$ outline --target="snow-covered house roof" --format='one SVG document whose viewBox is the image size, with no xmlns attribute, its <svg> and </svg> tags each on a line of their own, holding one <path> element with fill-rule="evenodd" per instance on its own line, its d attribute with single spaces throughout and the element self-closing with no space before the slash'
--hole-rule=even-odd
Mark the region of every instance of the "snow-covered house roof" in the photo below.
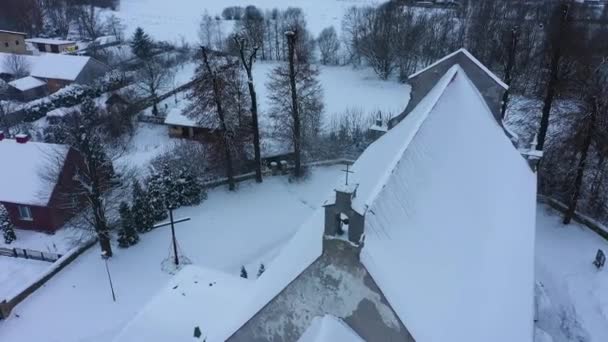
<svg viewBox="0 0 608 342">
<path fill-rule="evenodd" d="M 91 57 L 66 55 L 50 53 L 42 53 L 39 55 L 22 55 L 29 68 L 30 76 L 46 79 L 58 79 L 71 81 L 75 81 L 91 59 Z M 0 73 L 12 74 L 4 61 L 12 55 L 8 53 L 0 53 Z"/>
<path fill-rule="evenodd" d="M 40 87 L 46 85 L 46 82 L 31 76 L 27 76 L 10 82 L 8 84 L 17 89 L 20 91 L 25 91 Z"/>
<path fill-rule="evenodd" d="M 47 38 L 29 38 L 25 40 L 27 42 L 35 44 L 39 44 L 58 45 L 62 45 L 75 44 L 75 42 L 70 40 L 57 39 Z"/>
<path fill-rule="evenodd" d="M 340 241 L 324 239 L 325 210 L 321 207 L 306 221 L 259 278 L 249 288 L 249 296 L 228 316 L 197 321 L 207 332 L 207 341 L 248 341 L 248 333 L 270 336 L 293 334 L 307 335 L 306 327 L 317 324 L 311 318 L 329 313 L 344 320 L 364 339 L 361 325 L 375 325 L 407 341 L 531 342 L 533 334 L 533 275 L 536 178 L 524 159 L 509 141 L 479 92 L 463 68 L 454 64 L 440 79 L 410 114 L 370 146 L 352 166 L 351 182 L 357 189 L 351 208 L 364 217 L 365 238 L 358 258 L 352 257 L 351 264 L 337 265 L 345 252 L 332 252 L 327 241 Z M 354 318 L 363 303 L 380 315 L 381 321 L 368 322 L 369 312 Z M 141 329 L 154 329 L 154 320 L 139 323 Z M 164 305 L 163 310 L 181 311 L 179 307 Z M 413 339 L 403 338 L 403 324 Z M 330 194 L 326 203 L 335 202 L 335 194 Z M 329 274 L 330 285 L 322 283 Z"/>
<path fill-rule="evenodd" d="M 56 184 L 45 176 L 52 168 L 64 163 L 70 147 L 63 145 L 33 142 L 19 143 L 12 139 L 2 139 L 0 143 L 0 160 L 3 164 L 0 168 L 0 202 L 4 202 L 27 205 L 46 206 L 50 199 Z"/>
<path fill-rule="evenodd" d="M 179 126 L 188 127 L 201 127 L 195 119 L 191 118 L 186 115 L 184 115 L 180 109 L 172 109 L 167 114 L 164 123 L 167 125 Z"/>
</svg>

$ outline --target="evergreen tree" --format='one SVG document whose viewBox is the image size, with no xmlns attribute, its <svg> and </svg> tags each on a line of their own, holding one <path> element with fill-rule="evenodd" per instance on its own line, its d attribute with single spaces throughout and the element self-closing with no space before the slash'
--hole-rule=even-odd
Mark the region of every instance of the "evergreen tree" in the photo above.
<svg viewBox="0 0 608 342">
<path fill-rule="evenodd" d="M 121 228 L 119 232 L 119 236 L 118 240 L 119 244 L 119 247 L 124 248 L 134 245 L 139 241 L 139 237 L 135 228 L 135 220 L 132 214 L 131 210 L 126 202 L 121 202 L 119 209 L 119 213 L 121 218 Z"/>
<path fill-rule="evenodd" d="M 6 244 L 9 244 L 16 240 L 16 236 L 13 225 L 10 221 L 8 214 L 8 212 L 4 206 L 0 203 L 0 229 L 2 230 L 4 238 Z"/>
<path fill-rule="evenodd" d="M 192 171 L 184 167 L 176 166 L 168 162 L 163 162 L 153 168 L 148 181 L 148 187 L 150 195 L 149 203 L 157 203 L 164 208 L 170 208 L 174 209 L 185 206 L 198 204 L 207 197 L 202 185 Z"/>
<path fill-rule="evenodd" d="M 155 222 L 155 217 L 166 214 L 164 208 L 161 208 L 162 214 L 155 212 L 155 207 L 150 204 L 150 199 L 147 192 L 143 190 L 138 180 L 133 182 L 132 189 L 132 205 L 131 212 L 136 230 L 140 233 L 147 232 L 151 230 Z"/>
<path fill-rule="evenodd" d="M 257 275 L 258 279 L 265 271 L 265 267 L 263 263 L 261 263 L 258 271 Z"/>
<path fill-rule="evenodd" d="M 248 274 L 244 266 L 241 267 L 241 272 L 240 276 L 243 278 L 247 279 L 248 278 Z"/>
<path fill-rule="evenodd" d="M 151 38 L 145 33 L 141 27 L 138 27 L 135 32 L 133 36 L 132 40 L 130 44 L 132 51 L 136 56 L 143 60 L 146 60 L 150 58 L 152 54 L 152 49 L 153 43 Z"/>
</svg>

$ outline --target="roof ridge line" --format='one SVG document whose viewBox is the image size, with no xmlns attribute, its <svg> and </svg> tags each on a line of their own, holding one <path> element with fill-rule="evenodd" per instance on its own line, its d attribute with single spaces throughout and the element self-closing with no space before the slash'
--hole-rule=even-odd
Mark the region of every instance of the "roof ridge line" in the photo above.
<svg viewBox="0 0 608 342">
<path fill-rule="evenodd" d="M 395 157 L 393 159 L 390 163 L 387 169 L 371 191 L 369 196 L 365 201 L 365 207 L 360 214 L 364 214 L 375 200 L 379 193 L 386 184 L 388 179 L 397 166 L 413 140 L 428 117 L 430 113 L 435 107 L 439 100 L 443 95 L 448 87 L 462 68 L 457 64 L 449 69 L 442 77 L 438 83 L 427 95 L 428 96 L 436 89 L 441 89 L 437 94 L 433 94 L 432 102 L 426 105 L 423 115 L 416 124 L 414 132 L 407 136 Z M 394 131 L 399 125 L 399 124 L 393 128 Z M 413 109 L 414 111 L 418 106 Z"/>
</svg>

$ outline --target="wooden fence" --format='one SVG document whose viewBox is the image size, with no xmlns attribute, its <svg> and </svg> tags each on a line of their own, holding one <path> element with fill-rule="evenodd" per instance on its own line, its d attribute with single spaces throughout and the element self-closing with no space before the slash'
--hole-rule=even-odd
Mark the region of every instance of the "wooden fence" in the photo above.
<svg viewBox="0 0 608 342">
<path fill-rule="evenodd" d="M 49 262 L 54 262 L 61 258 L 63 255 L 49 252 L 44 252 L 35 250 L 18 248 L 4 248 L 0 247 L 0 256 L 14 257 L 17 258 L 31 259 Z"/>
</svg>

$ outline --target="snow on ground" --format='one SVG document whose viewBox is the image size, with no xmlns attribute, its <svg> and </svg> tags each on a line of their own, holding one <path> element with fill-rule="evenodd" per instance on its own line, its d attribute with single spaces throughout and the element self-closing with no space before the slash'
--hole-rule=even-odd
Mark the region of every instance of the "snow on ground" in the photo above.
<svg viewBox="0 0 608 342">
<path fill-rule="evenodd" d="M 116 162 L 122 166 L 129 166 L 138 168 L 144 170 L 152 159 L 164 152 L 169 151 L 178 140 L 170 138 L 168 134 L 168 128 L 163 125 L 153 124 L 149 123 L 137 122 L 134 135 L 129 142 L 125 154 Z"/>
<path fill-rule="evenodd" d="M 98 342 L 111 340 L 151 297 L 166 285 L 170 275 L 161 271 L 161 261 L 170 254 L 170 229 L 161 228 L 143 235 L 139 244 L 126 250 L 116 248 L 114 257 L 110 260 L 109 265 L 118 301 L 113 304 L 104 264 L 100 258 L 98 245 L 93 247 L 69 265 L 43 287 L 15 308 L 10 318 L 0 322 L 0 341 L 27 342 L 31 341 L 64 342 Z M 182 252 L 196 264 L 238 276 L 241 265 L 245 265 L 250 275 L 256 274 L 260 262 L 272 268 L 272 259 L 281 247 L 312 212 L 314 208 L 320 207 L 325 196 L 339 175 L 341 166 L 314 169 L 309 179 L 300 183 L 289 183 L 286 176 L 268 177 L 262 185 L 251 182 L 241 183 L 238 192 L 230 193 L 223 188 L 218 188 L 209 192 L 209 199 L 199 206 L 179 209 L 175 213 L 176 218 L 190 216 L 193 220 L 176 225 L 176 234 Z"/>
<path fill-rule="evenodd" d="M 4 256 L 0 256 L 0 302 L 5 299 L 12 298 L 22 289 L 27 286 L 33 281 L 37 279 L 37 277 L 53 264 L 47 262 L 28 259 L 16 258 Z M 0 340 L 5 341 L 1 337 Z"/>
<path fill-rule="evenodd" d="M 322 86 L 325 106 L 323 118 L 323 125 L 329 124 L 332 119 L 340 117 L 348 109 L 360 110 L 365 114 L 375 113 L 379 111 L 385 114 L 397 115 L 402 112 L 409 100 L 410 86 L 394 81 L 382 81 L 368 68 L 354 69 L 349 66 L 320 66 L 320 73 L 319 80 Z M 258 62 L 254 67 L 254 78 L 259 104 L 259 109 L 262 114 L 261 121 L 268 120 L 267 113 L 270 106 L 269 99 L 269 91 L 266 86 L 270 75 L 279 62 Z M 170 97 L 159 104 L 159 110 L 171 116 L 178 116 L 188 104 L 184 92 L 175 96 Z M 193 77 L 195 67 L 193 63 L 187 63 L 176 75 L 176 84 L 184 84 Z M 144 114 L 151 115 L 151 108 L 147 108 Z"/>
<path fill-rule="evenodd" d="M 608 253 L 608 243 L 592 231 L 577 223 L 565 226 L 561 222 L 561 217 L 553 210 L 543 205 L 539 205 L 537 218 L 536 259 L 536 282 L 542 284 L 540 291 L 541 295 L 537 326 L 551 335 L 554 342 L 601 342 L 608 341 L 608 268 L 598 271 L 592 263 L 599 248 Z"/>
<path fill-rule="evenodd" d="M 15 229 L 17 239 L 10 244 L 5 244 L 4 239 L 0 239 L 0 247 L 9 248 L 17 248 L 30 249 L 38 251 L 61 254 L 65 254 L 79 243 L 82 236 L 82 232 L 74 229 L 67 228 L 63 228 L 52 234 L 48 234 L 29 230 Z"/>
<path fill-rule="evenodd" d="M 340 117 L 348 109 L 360 109 L 364 114 L 373 113 L 380 111 L 394 115 L 400 114 L 405 109 L 410 97 L 410 86 L 394 81 L 382 81 L 368 68 L 354 69 L 349 66 L 320 66 L 320 73 L 319 80 L 323 89 L 324 105 L 323 125 L 329 124 L 332 118 Z M 266 86 L 268 76 L 278 64 L 277 62 L 259 62 L 254 67 L 254 79 L 260 103 L 260 109 L 263 113 L 268 111 L 270 104 L 268 100 L 269 92 Z"/>
<path fill-rule="evenodd" d="M 126 35 L 131 35 L 137 27 L 141 27 L 155 39 L 160 40 L 176 41 L 183 36 L 187 41 L 194 42 L 198 41 L 198 28 L 201 17 L 206 9 L 211 16 L 221 15 L 222 10 L 227 7 L 236 5 L 241 6 L 254 5 L 263 10 L 276 8 L 283 9 L 290 7 L 301 7 L 305 13 L 309 28 L 316 37 L 323 28 L 333 25 L 339 31 L 344 11 L 352 6 L 360 6 L 378 4 L 377 0 L 292 0 L 287 3 L 277 0 L 180 0 L 178 5 L 174 2 L 161 0 L 121 0 L 117 16 L 122 19 L 127 27 Z"/>
</svg>

